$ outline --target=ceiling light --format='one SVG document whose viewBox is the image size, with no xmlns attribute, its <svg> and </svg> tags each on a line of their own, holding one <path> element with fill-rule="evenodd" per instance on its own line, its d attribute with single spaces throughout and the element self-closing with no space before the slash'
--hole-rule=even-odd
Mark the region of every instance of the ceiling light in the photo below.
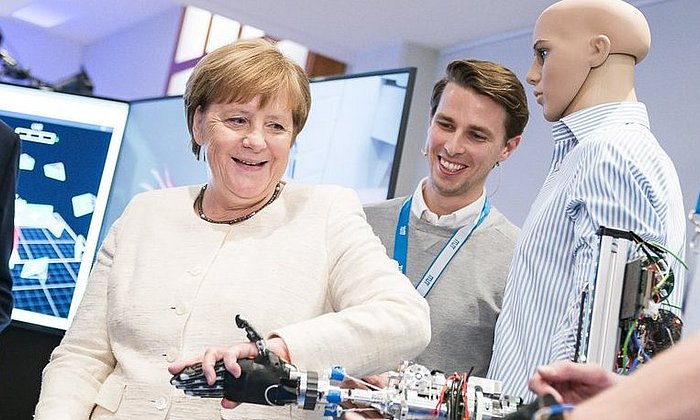
<svg viewBox="0 0 700 420">
<path fill-rule="evenodd" d="M 39 3 L 34 3 L 13 12 L 11 16 L 18 19 L 46 28 L 52 27 L 60 24 L 70 19 L 71 15 L 64 11 L 58 10 L 50 5 Z"/>
</svg>

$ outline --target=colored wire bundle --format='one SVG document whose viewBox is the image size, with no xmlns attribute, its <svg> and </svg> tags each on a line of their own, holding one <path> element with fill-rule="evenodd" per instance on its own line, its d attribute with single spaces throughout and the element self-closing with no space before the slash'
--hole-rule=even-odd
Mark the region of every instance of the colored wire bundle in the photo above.
<svg viewBox="0 0 700 420">
<path fill-rule="evenodd" d="M 633 319 L 627 318 L 627 324 L 622 328 L 624 340 L 621 344 L 615 371 L 621 374 L 628 374 L 635 370 L 639 364 L 647 362 L 656 353 L 674 344 L 676 340 L 674 334 L 680 337 L 680 330 L 682 323 L 679 318 L 670 311 L 658 307 L 663 306 L 678 309 L 678 307 L 669 303 L 668 299 L 674 288 L 675 279 L 671 266 L 665 256 L 670 255 L 687 269 L 686 263 L 678 256 L 662 245 L 644 240 L 638 235 L 633 232 L 629 232 L 629 237 L 636 245 L 636 252 L 643 255 L 642 263 L 642 270 L 646 272 L 646 277 L 650 283 L 646 287 L 648 291 L 645 297 L 645 303 L 639 302 Z"/>
<path fill-rule="evenodd" d="M 472 367 L 468 372 L 462 375 L 455 373 L 451 375 L 447 378 L 448 382 L 443 389 L 441 393 L 434 411 L 432 415 L 439 417 L 442 404 L 446 405 L 447 411 L 446 418 L 450 420 L 470 420 L 467 391 L 468 389 L 468 380 L 474 368 Z"/>
</svg>

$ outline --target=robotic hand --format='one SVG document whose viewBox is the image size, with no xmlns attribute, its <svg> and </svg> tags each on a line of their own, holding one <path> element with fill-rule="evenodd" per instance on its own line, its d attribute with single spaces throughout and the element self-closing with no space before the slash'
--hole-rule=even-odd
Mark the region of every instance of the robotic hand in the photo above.
<svg viewBox="0 0 700 420">
<path fill-rule="evenodd" d="M 186 368 L 171 378 L 171 383 L 178 388 L 184 390 L 187 395 L 209 398 L 225 398 L 231 401 L 242 402 L 265 405 L 283 405 L 296 402 L 296 383 L 291 377 L 291 373 L 296 370 L 294 366 L 287 364 L 275 354 L 268 350 L 263 339 L 252 327 L 248 322 L 236 315 L 236 323 L 239 328 L 245 329 L 249 340 L 255 343 L 258 350 L 258 356 L 253 359 L 242 359 L 237 361 L 241 368 L 241 376 L 237 378 L 227 371 L 222 360 L 215 364 L 216 380 L 215 384 L 210 386 L 206 381 L 200 363 Z"/>
<path fill-rule="evenodd" d="M 340 388 L 340 382 L 349 377 L 340 366 L 327 369 L 320 375 L 316 372 L 304 372 L 283 361 L 273 353 L 268 352 L 261 337 L 246 321 L 237 316 L 236 321 L 238 326 L 245 329 L 251 341 L 255 341 L 260 353 L 255 359 L 239 360 L 242 372 L 239 378 L 234 378 L 225 368 L 222 361 L 216 364 L 217 379 L 214 385 L 208 385 L 202 373 L 201 365 L 194 365 L 173 376 L 170 383 L 190 396 L 209 398 L 225 398 L 232 401 L 265 405 L 295 405 L 305 410 L 313 410 L 318 406 L 324 407 L 324 416 L 338 417 L 345 409 L 340 406 L 344 402 L 368 405 L 389 419 L 427 419 L 432 418 L 461 419 L 469 418 L 477 420 L 500 418 L 517 411 L 521 399 L 501 396 L 501 383 L 493 380 L 456 374 L 448 377 L 439 372 L 432 372 L 424 366 L 405 361 L 396 372 L 390 372 L 387 386 L 382 389 L 362 389 Z"/>
</svg>

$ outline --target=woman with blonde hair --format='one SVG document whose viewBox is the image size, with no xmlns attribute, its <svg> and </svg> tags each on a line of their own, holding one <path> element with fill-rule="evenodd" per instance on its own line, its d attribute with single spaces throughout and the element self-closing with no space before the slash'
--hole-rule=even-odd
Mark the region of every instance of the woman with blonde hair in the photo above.
<svg viewBox="0 0 700 420">
<path fill-rule="evenodd" d="M 250 321 L 267 340 L 268 349 L 303 370 L 317 370 L 339 364 L 358 376 L 391 368 L 402 359 L 413 357 L 427 345 L 430 335 L 428 306 L 388 257 L 366 221 L 358 197 L 351 190 L 330 186 L 308 186 L 282 182 L 291 145 L 304 125 L 310 106 L 309 84 L 303 70 L 265 40 L 236 42 L 209 53 L 195 68 L 187 84 L 184 100 L 194 156 L 204 155 L 211 173 L 207 185 L 158 190 L 136 195 L 103 243 L 75 320 L 45 370 L 36 419 L 210 419 L 217 418 L 272 419 L 306 415 L 289 407 L 242 406 L 228 411 L 215 400 L 188 397 L 169 383 L 168 366 L 199 356 L 208 348 L 222 349 L 215 356 L 227 355 L 227 366 L 237 365 L 230 355 L 254 356 L 258 350 L 233 323 L 236 313 Z"/>
</svg>

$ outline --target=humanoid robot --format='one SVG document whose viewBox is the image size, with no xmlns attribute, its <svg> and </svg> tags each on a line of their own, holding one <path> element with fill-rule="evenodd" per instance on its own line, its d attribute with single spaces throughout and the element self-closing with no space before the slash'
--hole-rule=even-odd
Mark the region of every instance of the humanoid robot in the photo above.
<svg viewBox="0 0 700 420">
<path fill-rule="evenodd" d="M 680 185 L 674 165 L 651 133 L 646 107 L 637 100 L 634 84 L 635 65 L 642 61 L 649 51 L 651 37 L 647 21 L 639 10 L 623 0 L 562 0 L 547 8 L 538 18 L 533 33 L 534 60 L 527 74 L 527 82 L 534 87 L 535 98 L 542 107 L 545 119 L 553 123 L 554 151 L 549 173 L 524 225 L 515 252 L 504 296 L 503 307 L 496 326 L 494 350 L 488 377 L 503 381 L 505 393 L 530 399 L 534 396 L 527 391 L 527 381 L 537 366 L 560 360 L 573 360 L 581 318 L 581 302 L 590 294 L 598 263 L 600 238 L 597 233 L 601 226 L 635 233 L 645 241 L 661 244 L 682 258 L 685 232 L 684 212 Z M 685 270 L 674 260 L 670 262 L 676 275 L 675 289 L 666 303 L 680 307 Z"/>
</svg>

